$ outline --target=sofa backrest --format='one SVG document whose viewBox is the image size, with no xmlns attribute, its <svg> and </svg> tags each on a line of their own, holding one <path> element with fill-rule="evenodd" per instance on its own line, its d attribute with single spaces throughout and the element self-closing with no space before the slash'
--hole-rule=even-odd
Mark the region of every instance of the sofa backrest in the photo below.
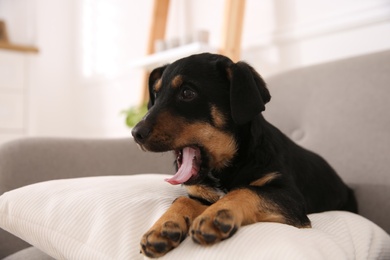
<svg viewBox="0 0 390 260">
<path fill-rule="evenodd" d="M 6 191 L 34 183 L 55 179 L 111 175 L 128 175 L 144 173 L 160 173 L 173 174 L 175 169 L 173 164 L 174 160 L 173 152 L 161 153 L 142 152 L 137 146 L 132 138 L 114 139 L 84 139 L 62 138 L 28 138 L 12 141 L 5 144 L 0 147 L 0 195 Z"/>
<path fill-rule="evenodd" d="M 266 79 L 272 97 L 264 114 L 268 120 L 299 144 L 320 154 L 333 166 L 346 183 L 354 189 L 358 200 L 360 214 L 371 220 L 390 233 L 390 171 L 388 167 L 390 163 L 390 51 L 362 56 L 300 69 L 288 72 Z"/>
</svg>

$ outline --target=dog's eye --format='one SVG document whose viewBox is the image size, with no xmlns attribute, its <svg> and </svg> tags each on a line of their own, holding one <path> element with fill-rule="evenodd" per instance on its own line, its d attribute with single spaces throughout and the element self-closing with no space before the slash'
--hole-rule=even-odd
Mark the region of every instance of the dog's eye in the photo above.
<svg viewBox="0 0 390 260">
<path fill-rule="evenodd" d="M 184 101 L 190 101 L 194 99 L 195 97 L 196 99 L 197 93 L 191 89 L 187 88 L 184 88 L 183 90 L 182 88 L 179 98 Z"/>
</svg>

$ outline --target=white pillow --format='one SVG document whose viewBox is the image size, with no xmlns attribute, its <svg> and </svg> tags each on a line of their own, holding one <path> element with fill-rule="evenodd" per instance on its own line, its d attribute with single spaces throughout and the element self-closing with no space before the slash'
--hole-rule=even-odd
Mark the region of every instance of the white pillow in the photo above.
<svg viewBox="0 0 390 260">
<path fill-rule="evenodd" d="M 165 211 L 176 197 L 187 194 L 181 186 L 173 186 L 164 182 L 166 175 L 152 174 L 125 176 L 95 177 L 48 181 L 20 188 L 6 193 L 0 196 L 0 227 L 21 238 L 57 259 L 143 259 L 139 253 L 139 242 L 141 237 Z M 360 216 L 350 213 L 337 211 L 309 215 L 313 225 L 313 229 L 299 229 L 286 225 L 274 223 L 259 223 L 241 228 L 232 238 L 210 247 L 203 247 L 194 243 L 188 238 L 176 249 L 161 259 L 367 259 L 390 259 L 390 236 L 373 223 Z"/>
</svg>

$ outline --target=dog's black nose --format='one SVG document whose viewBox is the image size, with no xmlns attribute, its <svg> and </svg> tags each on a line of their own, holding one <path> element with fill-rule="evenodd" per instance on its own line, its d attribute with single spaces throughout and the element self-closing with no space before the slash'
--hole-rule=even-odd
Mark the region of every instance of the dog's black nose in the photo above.
<svg viewBox="0 0 390 260">
<path fill-rule="evenodd" d="M 143 124 L 137 124 L 132 130 L 132 132 L 131 132 L 134 138 L 137 143 L 143 144 L 150 134 L 151 132 L 151 128 Z"/>
</svg>

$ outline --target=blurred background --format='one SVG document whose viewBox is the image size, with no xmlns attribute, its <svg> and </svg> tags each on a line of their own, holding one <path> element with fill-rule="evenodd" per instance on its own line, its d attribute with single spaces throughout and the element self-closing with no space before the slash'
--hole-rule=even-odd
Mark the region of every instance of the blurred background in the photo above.
<svg viewBox="0 0 390 260">
<path fill-rule="evenodd" d="M 148 57 L 151 25 L 154 19 L 154 0 L 133 1 L 123 0 L 0 0 L 0 19 L 3 23 L 0 29 L 0 53 L 0 144 L 8 140 L 28 136 L 51 136 L 104 138 L 130 136 L 130 129 L 125 123 L 125 116 L 121 111 L 142 105 L 145 69 L 179 56 L 201 51 L 219 51 L 226 26 L 225 0 L 170 0 L 164 39 L 153 42 L 153 49 L 160 52 Z M 243 18 L 239 57 L 253 65 L 265 79 L 276 73 L 314 64 L 390 49 L 390 0 L 246 0 Z M 193 44 L 201 41 L 201 46 Z"/>
</svg>

